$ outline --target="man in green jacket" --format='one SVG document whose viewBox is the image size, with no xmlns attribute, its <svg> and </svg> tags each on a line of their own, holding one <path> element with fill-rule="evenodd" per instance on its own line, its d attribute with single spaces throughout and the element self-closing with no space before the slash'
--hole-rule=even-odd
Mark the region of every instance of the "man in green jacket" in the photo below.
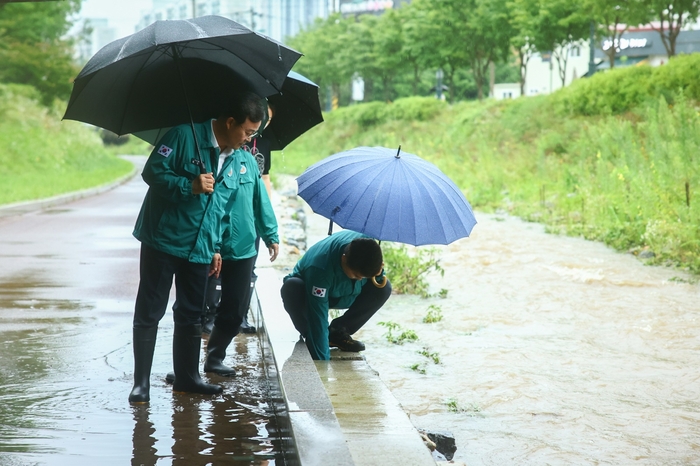
<svg viewBox="0 0 700 466">
<path fill-rule="evenodd" d="M 214 372 L 223 376 L 235 376 L 235 369 L 223 364 L 227 349 L 234 337 L 238 334 L 243 319 L 247 313 L 250 300 L 252 269 L 257 258 L 256 241 L 259 234 L 268 248 L 271 262 L 277 258 L 279 247 L 278 228 L 277 221 L 255 158 L 248 151 L 240 150 L 233 154 L 235 165 L 240 167 L 238 180 L 239 184 L 236 200 L 223 218 L 224 229 L 220 250 L 223 261 L 220 275 L 221 299 L 217 309 L 214 324 L 207 343 L 207 355 L 204 367 L 205 372 Z M 166 378 L 167 382 L 172 383 L 177 380 L 176 375 L 170 372 Z"/>
<path fill-rule="evenodd" d="M 202 382 L 199 372 L 199 359 L 201 343 L 201 319 L 207 276 L 220 273 L 221 257 L 215 248 L 221 241 L 223 215 L 234 203 L 239 186 L 240 162 L 230 155 L 253 137 L 258 130 L 264 114 L 264 101 L 253 93 L 243 93 L 227 102 L 219 118 L 194 125 L 194 133 L 189 124 L 173 127 L 156 145 L 144 167 L 142 177 L 149 186 L 133 234 L 141 242 L 140 277 L 133 324 L 134 360 L 134 386 L 129 396 L 129 402 L 149 402 L 150 375 L 158 325 L 165 313 L 174 276 L 176 289 L 176 303 L 173 307 L 175 327 L 173 341 L 173 362 L 176 376 L 175 391 L 209 394 L 221 393 L 222 387 Z M 198 143 L 201 152 L 203 171 L 200 166 L 195 147 Z"/>
<path fill-rule="evenodd" d="M 350 337 L 356 332 L 385 304 L 391 293 L 391 286 L 386 277 L 376 280 L 383 270 L 383 260 L 381 248 L 376 241 L 356 232 L 345 230 L 327 237 L 311 247 L 297 263 L 292 273 L 285 277 L 281 292 L 284 307 L 289 314 L 295 327 L 304 338 L 312 358 L 318 360 L 330 360 L 330 347 L 337 347 L 342 350 L 356 352 L 365 350 L 365 344 Z M 347 310 L 343 315 L 328 323 L 329 308 Z"/>
<path fill-rule="evenodd" d="M 237 334 L 247 313 L 252 289 L 250 283 L 255 262 L 257 258 L 256 241 L 259 234 L 268 249 L 271 263 L 276 259 L 279 251 L 279 242 L 277 221 L 255 158 L 248 151 L 238 151 L 235 156 L 240 158 L 239 188 L 236 202 L 223 219 L 225 227 L 220 251 L 223 261 L 221 273 L 221 300 L 207 346 L 207 356 L 204 366 L 205 372 L 213 372 L 225 376 L 235 376 L 235 370 L 223 364 L 227 348 Z"/>
</svg>

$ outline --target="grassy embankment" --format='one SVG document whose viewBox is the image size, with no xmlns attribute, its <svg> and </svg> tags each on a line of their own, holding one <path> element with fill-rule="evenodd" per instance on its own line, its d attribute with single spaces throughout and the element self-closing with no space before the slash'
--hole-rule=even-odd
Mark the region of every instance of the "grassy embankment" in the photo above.
<svg viewBox="0 0 700 466">
<path fill-rule="evenodd" d="M 572 86 L 548 96 L 503 101 L 465 102 L 451 106 L 429 98 L 409 98 L 390 103 L 369 103 L 341 109 L 326 115 L 326 121 L 274 157 L 273 171 L 296 174 L 327 155 L 361 145 L 396 147 L 423 157 L 439 166 L 463 191 L 475 209 L 492 212 L 502 210 L 525 219 L 546 224 L 549 231 L 599 240 L 621 251 L 652 251 L 651 263 L 679 266 L 700 274 L 700 199 L 694 194 L 700 190 L 700 114 L 696 103 L 700 100 L 700 55 L 681 56 L 658 68 L 639 67 L 614 70 L 575 82 Z"/>
<path fill-rule="evenodd" d="M 98 134 L 81 123 L 61 120 L 65 105 L 49 109 L 38 104 L 39 96 L 33 88 L 26 86 L 0 84 L 0 175 L 3 181 L 3 187 L 0 191 L 0 204 L 4 204 L 37 199 L 98 186 L 115 180 L 131 171 L 132 164 L 115 156 L 105 148 Z"/>
</svg>

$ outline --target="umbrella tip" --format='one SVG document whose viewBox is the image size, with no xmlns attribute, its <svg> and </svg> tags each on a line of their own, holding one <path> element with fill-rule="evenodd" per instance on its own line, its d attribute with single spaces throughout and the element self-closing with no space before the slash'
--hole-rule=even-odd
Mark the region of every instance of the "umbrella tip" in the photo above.
<svg viewBox="0 0 700 466">
<path fill-rule="evenodd" d="M 399 145 L 396 156 L 394 157 L 399 158 L 400 158 L 400 155 L 401 145 Z"/>
</svg>

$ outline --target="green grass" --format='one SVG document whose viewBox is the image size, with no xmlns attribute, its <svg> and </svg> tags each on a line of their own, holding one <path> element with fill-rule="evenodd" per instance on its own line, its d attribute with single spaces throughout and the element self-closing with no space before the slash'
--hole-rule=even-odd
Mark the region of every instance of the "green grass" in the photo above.
<svg viewBox="0 0 700 466">
<path fill-rule="evenodd" d="M 40 105 L 32 88 L 15 85 L 0 85 L 0 175 L 3 180 L 3 188 L 0 192 L 0 204 L 32 200 L 102 185 L 129 173 L 132 169 L 132 164 L 110 154 L 104 147 L 97 133 L 81 123 L 70 121 L 61 121 L 62 108 L 48 109 Z"/>
<path fill-rule="evenodd" d="M 605 87 L 609 99 L 618 99 L 614 106 L 579 104 L 596 90 L 584 79 L 553 95 L 507 101 L 464 102 L 438 109 L 423 120 L 406 120 L 400 115 L 392 117 L 392 109 L 401 102 L 376 105 L 360 113 L 361 104 L 325 115 L 326 121 L 291 144 L 276 160 L 274 170 L 297 175 L 310 165 L 333 153 L 361 145 L 397 147 L 433 162 L 457 184 L 475 209 L 488 212 L 503 211 L 530 221 L 544 223 L 550 232 L 578 236 L 603 242 L 621 251 L 652 251 L 651 263 L 677 266 L 694 273 L 700 273 L 700 120 L 696 87 L 683 85 L 682 79 L 689 80 L 695 74 L 682 72 L 700 66 L 699 55 L 671 62 L 653 73 L 630 69 L 596 77 L 598 85 Z M 625 83 L 624 72 L 638 79 L 648 76 L 649 81 L 634 97 L 615 91 L 615 81 Z M 367 125 L 369 111 L 381 114 L 380 124 Z M 352 112 L 357 112 L 363 124 L 353 123 Z M 662 88 L 665 82 L 672 82 L 673 88 Z"/>
</svg>

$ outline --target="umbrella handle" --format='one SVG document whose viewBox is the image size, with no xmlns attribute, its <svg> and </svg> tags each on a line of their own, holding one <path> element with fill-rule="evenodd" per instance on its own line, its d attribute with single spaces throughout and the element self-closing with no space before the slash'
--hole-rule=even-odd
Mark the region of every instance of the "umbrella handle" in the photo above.
<svg viewBox="0 0 700 466">
<path fill-rule="evenodd" d="M 377 277 L 372 277 L 371 279 L 373 284 L 378 288 L 383 288 L 387 285 L 388 281 L 388 278 L 384 274 L 377 276 L 384 279 L 383 280 L 382 284 L 377 281 Z"/>
</svg>

